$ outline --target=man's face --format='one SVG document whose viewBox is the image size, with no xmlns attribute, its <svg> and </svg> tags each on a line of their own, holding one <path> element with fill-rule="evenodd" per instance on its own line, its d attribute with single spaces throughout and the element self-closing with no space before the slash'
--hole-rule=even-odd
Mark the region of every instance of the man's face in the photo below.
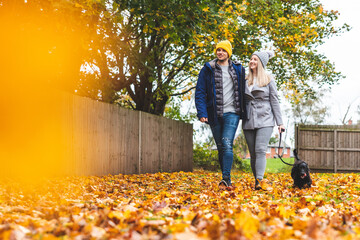
<svg viewBox="0 0 360 240">
<path fill-rule="evenodd" d="M 229 58 L 229 54 L 222 48 L 218 48 L 216 51 L 216 53 L 218 60 L 223 61 L 227 60 Z"/>
</svg>

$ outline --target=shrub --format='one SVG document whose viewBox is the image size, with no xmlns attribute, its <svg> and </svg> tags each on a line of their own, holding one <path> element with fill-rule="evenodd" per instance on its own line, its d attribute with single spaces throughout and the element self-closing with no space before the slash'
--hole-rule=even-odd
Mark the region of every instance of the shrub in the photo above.
<svg viewBox="0 0 360 240">
<path fill-rule="evenodd" d="M 197 144 L 195 144 L 194 147 L 193 152 L 194 166 L 198 168 L 203 168 L 201 169 L 215 171 L 220 169 L 220 166 L 218 162 L 218 156 L 217 151 L 211 150 L 209 146 Z"/>
<path fill-rule="evenodd" d="M 233 170 L 234 169 L 246 172 L 251 172 L 251 169 L 249 164 L 246 164 L 245 160 L 239 157 L 238 155 L 234 154 L 233 166 Z"/>
<path fill-rule="evenodd" d="M 205 170 L 215 171 L 220 170 L 220 166 L 218 160 L 218 154 L 217 150 L 211 150 L 209 146 L 205 145 L 195 144 L 194 147 L 193 152 L 194 166 L 197 168 L 201 168 Z M 234 157 L 233 164 L 232 168 L 233 170 L 250 171 L 250 169 L 249 165 L 245 164 L 243 160 L 239 156 L 234 153 Z"/>
</svg>

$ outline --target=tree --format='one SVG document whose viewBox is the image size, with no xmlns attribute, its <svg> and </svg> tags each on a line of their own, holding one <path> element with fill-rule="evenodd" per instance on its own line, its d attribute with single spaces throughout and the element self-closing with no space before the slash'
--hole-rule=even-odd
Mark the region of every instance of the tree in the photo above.
<svg viewBox="0 0 360 240">
<path fill-rule="evenodd" d="M 273 144 L 277 142 L 278 142 L 278 136 L 276 133 L 276 135 L 271 137 L 269 141 L 269 144 Z"/>
<path fill-rule="evenodd" d="M 183 0 L 50 0 L 46 1 L 34 0 L 23 1 L 19 0 L 11 1 L 0 0 L 0 11 L 6 12 L 12 8 L 15 13 L 20 8 L 30 8 L 34 10 L 28 15 L 34 27 L 32 32 L 36 33 L 45 26 L 51 32 L 49 42 L 43 39 L 46 47 L 38 46 L 43 52 L 43 60 L 56 53 L 62 60 L 51 67 L 57 74 L 57 79 L 69 79 L 67 87 L 81 95 L 88 96 L 102 101 L 119 104 L 162 116 L 171 97 L 179 97 L 192 94 L 198 73 L 204 62 L 214 58 L 214 46 L 220 40 L 229 39 L 234 45 L 233 58 L 246 63 L 253 52 L 265 48 L 274 49 L 277 57 L 267 65 L 276 77 L 277 85 L 288 92 L 287 98 L 294 103 L 298 102 L 294 96 L 302 95 L 315 98 L 314 86 L 323 87 L 330 87 L 343 76 L 334 70 L 334 65 L 328 61 L 324 55 L 317 53 L 316 46 L 322 44 L 324 39 L 348 30 L 348 24 L 335 29 L 332 23 L 338 18 L 339 12 L 324 10 L 319 0 L 225 0 L 201 0 L 197 1 Z M 24 19 L 18 18 L 21 25 Z M 40 16 L 41 21 L 35 21 Z"/>
<path fill-rule="evenodd" d="M 237 36 L 243 36 L 236 39 L 241 44 L 237 49 L 241 51 L 243 49 L 251 49 L 251 52 L 268 45 L 275 50 L 277 57 L 270 62 L 269 66 L 277 80 L 277 84 L 285 90 L 292 90 L 296 93 L 285 96 L 293 103 L 297 102 L 297 92 L 307 97 L 315 97 L 315 87 L 330 86 L 337 82 L 343 76 L 334 70 L 334 65 L 328 61 L 324 55 L 317 53 L 316 46 L 320 45 L 327 38 L 349 29 L 346 24 L 338 29 L 332 26 L 332 22 L 337 19 L 338 11 L 325 11 L 319 1 L 311 1 L 307 0 L 297 1 L 292 0 L 288 1 L 282 1 L 272 0 L 262 1 L 258 1 L 247 1 L 245 13 L 240 16 L 247 22 L 244 26 L 246 30 L 241 34 L 241 27 Z"/>
<path fill-rule="evenodd" d="M 170 101 L 167 105 L 166 109 L 165 110 L 164 116 L 170 119 L 178 120 L 184 122 L 189 123 L 193 120 L 196 119 L 196 113 L 192 112 L 191 111 L 191 106 L 190 104 L 187 110 L 182 107 L 181 102 L 182 104 L 181 99 L 177 98 L 174 98 L 170 100 Z M 182 108 L 187 111 L 184 113 L 181 112 Z"/>
<path fill-rule="evenodd" d="M 197 74 L 204 62 L 213 58 L 214 44 L 223 39 L 229 39 L 234 45 L 234 58 L 246 63 L 252 52 L 266 47 L 275 50 L 277 56 L 269 67 L 276 77 L 278 86 L 309 97 L 315 97 L 314 86 L 329 87 L 343 76 L 334 70 L 333 64 L 328 61 L 325 56 L 317 53 L 315 48 L 330 36 L 349 30 L 347 25 L 338 28 L 332 27 L 332 22 L 338 18 L 338 11 L 325 11 L 319 1 L 304 0 L 300 1 L 267 0 L 245 1 L 197 1 L 195 5 L 193 1 L 152 1 L 118 0 L 109 7 L 104 8 L 100 14 L 104 23 L 100 26 L 98 32 L 104 36 L 94 51 L 94 58 L 88 62 L 98 74 L 97 79 L 108 86 L 108 90 L 99 90 L 102 101 L 117 102 L 131 106 L 136 109 L 162 115 L 170 97 L 191 93 L 195 83 Z M 291 102 L 296 103 L 295 93 L 286 96 Z M 130 95 L 123 101 L 119 96 Z"/>
<path fill-rule="evenodd" d="M 352 103 L 351 103 L 347 106 L 346 111 L 343 117 L 343 118 L 340 119 L 342 124 L 344 125 L 348 124 L 348 123 L 351 119 L 351 115 L 350 117 L 348 116 Z"/>
<path fill-rule="evenodd" d="M 356 97 L 358 98 L 353 99 L 347 106 L 346 110 L 343 116 L 341 116 L 340 120 L 343 125 L 345 125 L 349 124 L 349 121 L 353 119 L 351 118 L 354 117 L 350 115 L 350 111 L 353 105 L 360 97 Z M 360 113 L 360 105 L 358 105 L 356 111 L 359 115 Z"/>
<path fill-rule="evenodd" d="M 194 67 L 203 57 L 202 48 L 194 38 L 195 33 L 213 28 L 218 18 L 217 14 L 208 14 L 203 10 L 210 7 L 219 9 L 219 4 L 213 1 L 199 1 L 195 4 L 190 0 L 130 1 L 122 1 L 118 0 L 109 6 L 110 1 L 106 1 L 102 10 L 97 13 L 102 22 L 98 26 L 98 33 L 104 36 L 98 42 L 94 42 L 92 54 L 87 63 L 95 75 L 100 90 L 99 99 L 108 102 L 117 102 L 121 104 L 130 106 L 135 109 L 161 115 L 163 114 L 170 97 L 189 93 L 194 87 L 190 84 L 189 77 L 197 75 L 197 71 Z M 88 83 L 87 75 L 80 83 L 79 90 L 85 94 L 93 90 Z M 127 95 L 131 98 L 121 99 L 120 95 Z"/>
<path fill-rule="evenodd" d="M 328 112 L 329 108 L 328 106 L 324 106 L 322 99 L 324 96 L 324 92 L 318 92 L 317 96 L 312 98 L 300 97 L 298 98 L 297 103 L 293 103 L 291 107 L 292 115 L 293 116 L 296 123 L 307 124 L 320 124 L 324 123 L 329 113 Z"/>
</svg>

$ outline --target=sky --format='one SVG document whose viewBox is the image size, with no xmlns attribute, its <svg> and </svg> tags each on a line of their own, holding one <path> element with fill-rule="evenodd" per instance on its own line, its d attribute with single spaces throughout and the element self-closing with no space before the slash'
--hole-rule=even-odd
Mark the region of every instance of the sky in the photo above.
<svg viewBox="0 0 360 240">
<path fill-rule="evenodd" d="M 325 9 L 330 10 L 330 9 L 339 11 L 340 15 L 338 19 L 335 23 L 337 26 L 343 23 L 349 24 L 352 28 L 349 32 L 344 33 L 340 35 L 326 40 L 325 44 L 318 47 L 318 51 L 323 53 L 327 56 L 329 60 L 335 63 L 336 71 L 339 71 L 346 77 L 338 82 L 340 83 L 334 86 L 329 94 L 324 103 L 331 108 L 330 115 L 327 120 L 327 124 L 341 124 L 341 120 L 344 116 L 350 103 L 351 107 L 348 115 L 353 121 L 355 123 L 360 120 L 360 115 L 356 112 L 358 104 L 360 106 L 360 77 L 357 70 L 360 68 L 360 64 L 359 60 L 360 56 L 360 50 L 359 46 L 360 40 L 360 0 L 345 0 L 341 1 L 337 0 L 321 0 Z"/>
</svg>

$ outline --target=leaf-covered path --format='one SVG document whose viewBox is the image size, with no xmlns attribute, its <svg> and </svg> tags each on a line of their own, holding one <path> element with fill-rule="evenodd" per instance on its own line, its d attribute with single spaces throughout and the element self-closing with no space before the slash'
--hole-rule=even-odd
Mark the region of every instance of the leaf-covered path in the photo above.
<svg viewBox="0 0 360 240">
<path fill-rule="evenodd" d="M 272 192 L 253 191 L 253 177 L 248 173 L 234 173 L 233 177 L 236 188 L 232 190 L 219 190 L 217 185 L 220 177 L 218 173 L 196 171 L 192 173 L 181 172 L 134 175 L 122 175 L 99 177 L 72 177 L 48 180 L 39 184 L 22 184 L 5 181 L 0 181 L 0 239 L 129 239 L 307 239 L 360 239 L 360 174 L 312 174 L 314 184 L 311 189 L 300 190 L 292 188 L 292 180 L 289 174 L 267 174 L 267 178 L 273 185 Z"/>
</svg>

